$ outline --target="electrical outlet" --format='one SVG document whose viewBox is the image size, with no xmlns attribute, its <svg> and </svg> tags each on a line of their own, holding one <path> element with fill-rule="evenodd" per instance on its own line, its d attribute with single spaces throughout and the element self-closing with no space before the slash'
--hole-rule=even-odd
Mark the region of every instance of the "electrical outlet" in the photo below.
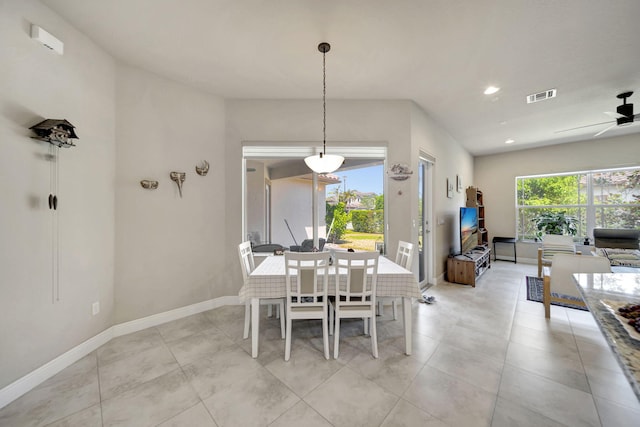
<svg viewBox="0 0 640 427">
<path fill-rule="evenodd" d="M 92 315 L 97 315 L 100 311 L 100 303 L 98 302 L 94 302 L 92 305 Z"/>
</svg>

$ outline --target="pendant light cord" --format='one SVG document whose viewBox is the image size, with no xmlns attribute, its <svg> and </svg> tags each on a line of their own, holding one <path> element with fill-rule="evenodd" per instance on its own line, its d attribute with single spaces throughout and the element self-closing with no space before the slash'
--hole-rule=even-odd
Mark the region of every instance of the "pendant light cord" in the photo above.
<svg viewBox="0 0 640 427">
<path fill-rule="evenodd" d="M 323 155 L 326 154 L 326 59 L 326 52 L 323 52 Z"/>
</svg>

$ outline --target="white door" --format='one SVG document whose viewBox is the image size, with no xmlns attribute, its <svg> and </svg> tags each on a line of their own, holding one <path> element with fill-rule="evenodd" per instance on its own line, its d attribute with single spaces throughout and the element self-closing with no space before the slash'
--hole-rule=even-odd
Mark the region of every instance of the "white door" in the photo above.
<svg viewBox="0 0 640 427">
<path fill-rule="evenodd" d="M 418 235 L 419 283 L 421 288 L 432 282 L 431 273 L 433 270 L 433 244 L 432 221 L 432 187 L 433 161 L 426 156 L 421 155 L 419 160 L 418 171 Z"/>
</svg>

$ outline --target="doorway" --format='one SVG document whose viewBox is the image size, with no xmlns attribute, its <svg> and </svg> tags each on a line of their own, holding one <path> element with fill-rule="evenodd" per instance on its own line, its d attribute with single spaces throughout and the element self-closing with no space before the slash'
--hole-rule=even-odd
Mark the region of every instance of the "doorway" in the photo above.
<svg viewBox="0 0 640 427">
<path fill-rule="evenodd" d="M 435 282 L 432 278 L 433 264 L 433 244 L 432 221 L 433 203 L 432 190 L 434 159 L 425 154 L 421 153 L 418 166 L 418 239 L 419 277 L 419 284 L 422 289 Z"/>
</svg>

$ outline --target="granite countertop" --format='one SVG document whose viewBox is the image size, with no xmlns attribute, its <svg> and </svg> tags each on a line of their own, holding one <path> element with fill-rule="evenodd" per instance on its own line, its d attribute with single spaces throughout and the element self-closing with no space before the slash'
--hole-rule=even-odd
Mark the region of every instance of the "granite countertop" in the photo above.
<svg viewBox="0 0 640 427">
<path fill-rule="evenodd" d="M 640 400 L 640 334 L 638 340 L 631 338 L 626 329 L 602 301 L 609 301 L 615 303 L 635 303 L 640 304 L 640 273 L 610 273 L 598 274 L 577 274 L 573 275 L 588 307 L 616 356 L 638 399 Z"/>
</svg>

